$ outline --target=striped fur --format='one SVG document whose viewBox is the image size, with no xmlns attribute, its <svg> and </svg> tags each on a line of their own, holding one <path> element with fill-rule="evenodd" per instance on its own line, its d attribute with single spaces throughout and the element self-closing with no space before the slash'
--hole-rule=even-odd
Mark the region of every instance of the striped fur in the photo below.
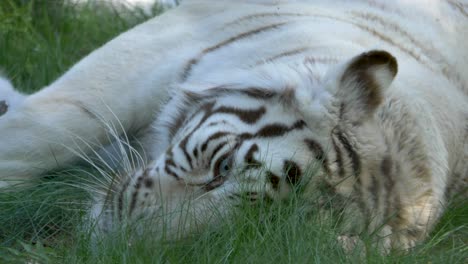
<svg viewBox="0 0 468 264">
<path fill-rule="evenodd" d="M 351 223 L 348 233 L 376 232 L 375 245 L 385 252 L 392 248 L 409 249 L 425 238 L 440 216 L 448 197 L 466 190 L 468 170 L 464 161 L 468 159 L 468 50 L 461 47 L 466 42 L 468 23 L 466 2 L 451 0 L 432 0 L 423 5 L 408 1 L 365 0 L 336 2 L 322 1 L 187 1 L 179 7 L 120 36 L 82 61 L 49 87 L 27 99 L 19 110 L 8 112 L 0 118 L 0 132 L 9 138 L 8 143 L 0 138 L 0 147 L 9 153 L 8 159 L 0 152 L 0 179 L 23 179 L 76 159 L 77 148 L 73 134 L 89 140 L 90 144 L 78 150 L 89 153 L 97 142 L 106 142 L 106 128 L 101 121 L 120 125 L 117 134 L 133 134 L 142 141 L 148 158 L 146 165 L 124 174 L 103 197 L 98 197 L 90 215 L 97 219 L 101 230 L 108 231 L 117 226 L 132 223 L 141 231 L 167 225 L 168 236 L 181 236 L 216 219 L 217 214 L 229 213 L 245 200 L 255 203 L 262 199 L 282 200 L 298 186 L 305 186 L 304 196 L 317 191 L 315 182 L 329 187 L 328 191 L 348 201 L 345 211 Z M 13 145 L 16 134 L 28 139 L 44 134 L 43 141 L 19 140 Z M 65 107 L 63 112 L 46 111 L 54 106 Z M 344 236 L 339 241 L 345 243 L 356 243 Z M 28 123 L 33 115 L 40 121 Z"/>
</svg>

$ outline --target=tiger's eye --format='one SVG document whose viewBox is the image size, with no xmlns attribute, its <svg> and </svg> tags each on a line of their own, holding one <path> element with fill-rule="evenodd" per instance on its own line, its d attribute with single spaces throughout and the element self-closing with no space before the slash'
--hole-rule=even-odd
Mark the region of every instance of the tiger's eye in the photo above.
<svg viewBox="0 0 468 264">
<path fill-rule="evenodd" d="M 228 157 L 221 161 L 221 162 L 219 166 L 219 175 L 225 177 L 228 175 L 231 169 L 231 159 Z"/>
</svg>

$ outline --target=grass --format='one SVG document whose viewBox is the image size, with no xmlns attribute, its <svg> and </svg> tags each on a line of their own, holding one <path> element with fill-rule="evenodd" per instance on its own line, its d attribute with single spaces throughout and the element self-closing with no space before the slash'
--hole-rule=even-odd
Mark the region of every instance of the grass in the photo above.
<svg viewBox="0 0 468 264">
<path fill-rule="evenodd" d="M 82 6 L 79 10 L 76 6 L 66 5 L 60 0 L 1 0 L 0 5 L 0 67 L 4 67 L 3 72 L 12 80 L 15 87 L 23 92 L 33 92 L 50 83 L 58 77 L 80 59 L 118 34 L 149 18 L 141 10 L 124 10 L 120 12 L 107 8 L 96 8 L 92 5 Z M 159 11 L 155 7 L 155 12 Z"/>
<path fill-rule="evenodd" d="M 89 193 L 84 190 L 82 180 L 90 174 L 78 167 L 69 170 L 57 172 L 38 186 L 22 188 L 16 192 L 0 192 L 0 263 L 229 263 L 454 263 L 467 263 L 468 257 L 468 206 L 467 202 L 452 203 L 441 221 L 428 240 L 409 254 L 391 254 L 384 258 L 370 248 L 364 257 L 357 253 L 347 255 L 337 246 L 336 237 L 339 233 L 339 216 L 324 221 L 317 212 L 304 210 L 308 203 L 304 199 L 294 196 L 283 202 L 261 204 L 255 207 L 245 206 L 235 215 L 226 216 L 212 228 L 205 229 L 185 239 L 176 241 L 159 240 L 149 233 L 134 240 L 129 239 L 128 230 L 124 230 L 92 243 L 90 230 L 83 226 L 83 220 L 89 205 Z M 60 1 L 42 0 L 33 1 L 21 0 L 2 0 L 0 4 L 0 66 L 18 89 L 28 93 L 36 91 L 54 80 L 81 58 L 119 33 L 149 18 L 140 11 L 117 12 L 112 10 L 87 7 L 78 9 L 65 6 Z"/>
</svg>

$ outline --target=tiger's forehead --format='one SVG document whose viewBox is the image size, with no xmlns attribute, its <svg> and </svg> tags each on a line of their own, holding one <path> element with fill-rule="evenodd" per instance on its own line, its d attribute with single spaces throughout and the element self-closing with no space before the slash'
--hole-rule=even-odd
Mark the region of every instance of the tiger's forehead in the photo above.
<svg viewBox="0 0 468 264">
<path fill-rule="evenodd" d="M 192 108 L 185 121 L 182 126 L 182 130 L 186 132 L 195 129 L 205 129 L 213 126 L 221 129 L 223 127 L 228 126 L 234 129 L 237 128 L 243 131 L 249 131 L 267 124 L 279 124 L 290 125 L 298 120 L 300 117 L 290 105 L 286 103 L 283 94 L 274 94 L 270 92 L 263 98 L 259 99 L 257 95 L 253 96 L 249 93 L 240 92 L 236 92 L 230 93 L 221 93 L 218 97 L 206 98 Z"/>
</svg>

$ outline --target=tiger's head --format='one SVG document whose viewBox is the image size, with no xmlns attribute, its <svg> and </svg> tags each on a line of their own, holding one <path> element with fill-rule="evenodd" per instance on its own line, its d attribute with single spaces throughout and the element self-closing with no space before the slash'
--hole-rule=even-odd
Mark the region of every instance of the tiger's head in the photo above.
<svg viewBox="0 0 468 264">
<path fill-rule="evenodd" d="M 287 197 L 297 185 L 307 184 L 310 178 L 324 179 L 333 184 L 338 183 L 333 187 L 342 193 L 351 193 L 356 175 L 364 172 L 376 155 L 381 155 L 382 138 L 375 127 L 375 113 L 384 98 L 384 92 L 391 84 L 397 72 L 397 61 L 392 55 L 384 51 L 369 51 L 338 65 L 329 66 L 305 65 L 300 69 L 288 66 L 284 69 L 259 73 L 254 77 L 249 77 L 248 85 L 234 84 L 185 88 L 170 101 L 154 126 L 159 143 L 152 151 L 157 156 L 149 165 L 130 176 L 112 198 L 114 213 L 120 219 L 141 219 L 149 216 L 153 219 L 166 215 L 170 218 L 168 227 L 180 230 L 181 223 L 190 229 L 193 222 L 180 220 L 191 215 L 199 225 L 213 218 L 213 213 L 228 212 L 245 199 L 254 202 L 265 198 L 276 200 Z M 313 175 L 308 176 L 308 171 L 313 171 Z M 184 205 L 188 211 L 180 210 Z"/>
</svg>

